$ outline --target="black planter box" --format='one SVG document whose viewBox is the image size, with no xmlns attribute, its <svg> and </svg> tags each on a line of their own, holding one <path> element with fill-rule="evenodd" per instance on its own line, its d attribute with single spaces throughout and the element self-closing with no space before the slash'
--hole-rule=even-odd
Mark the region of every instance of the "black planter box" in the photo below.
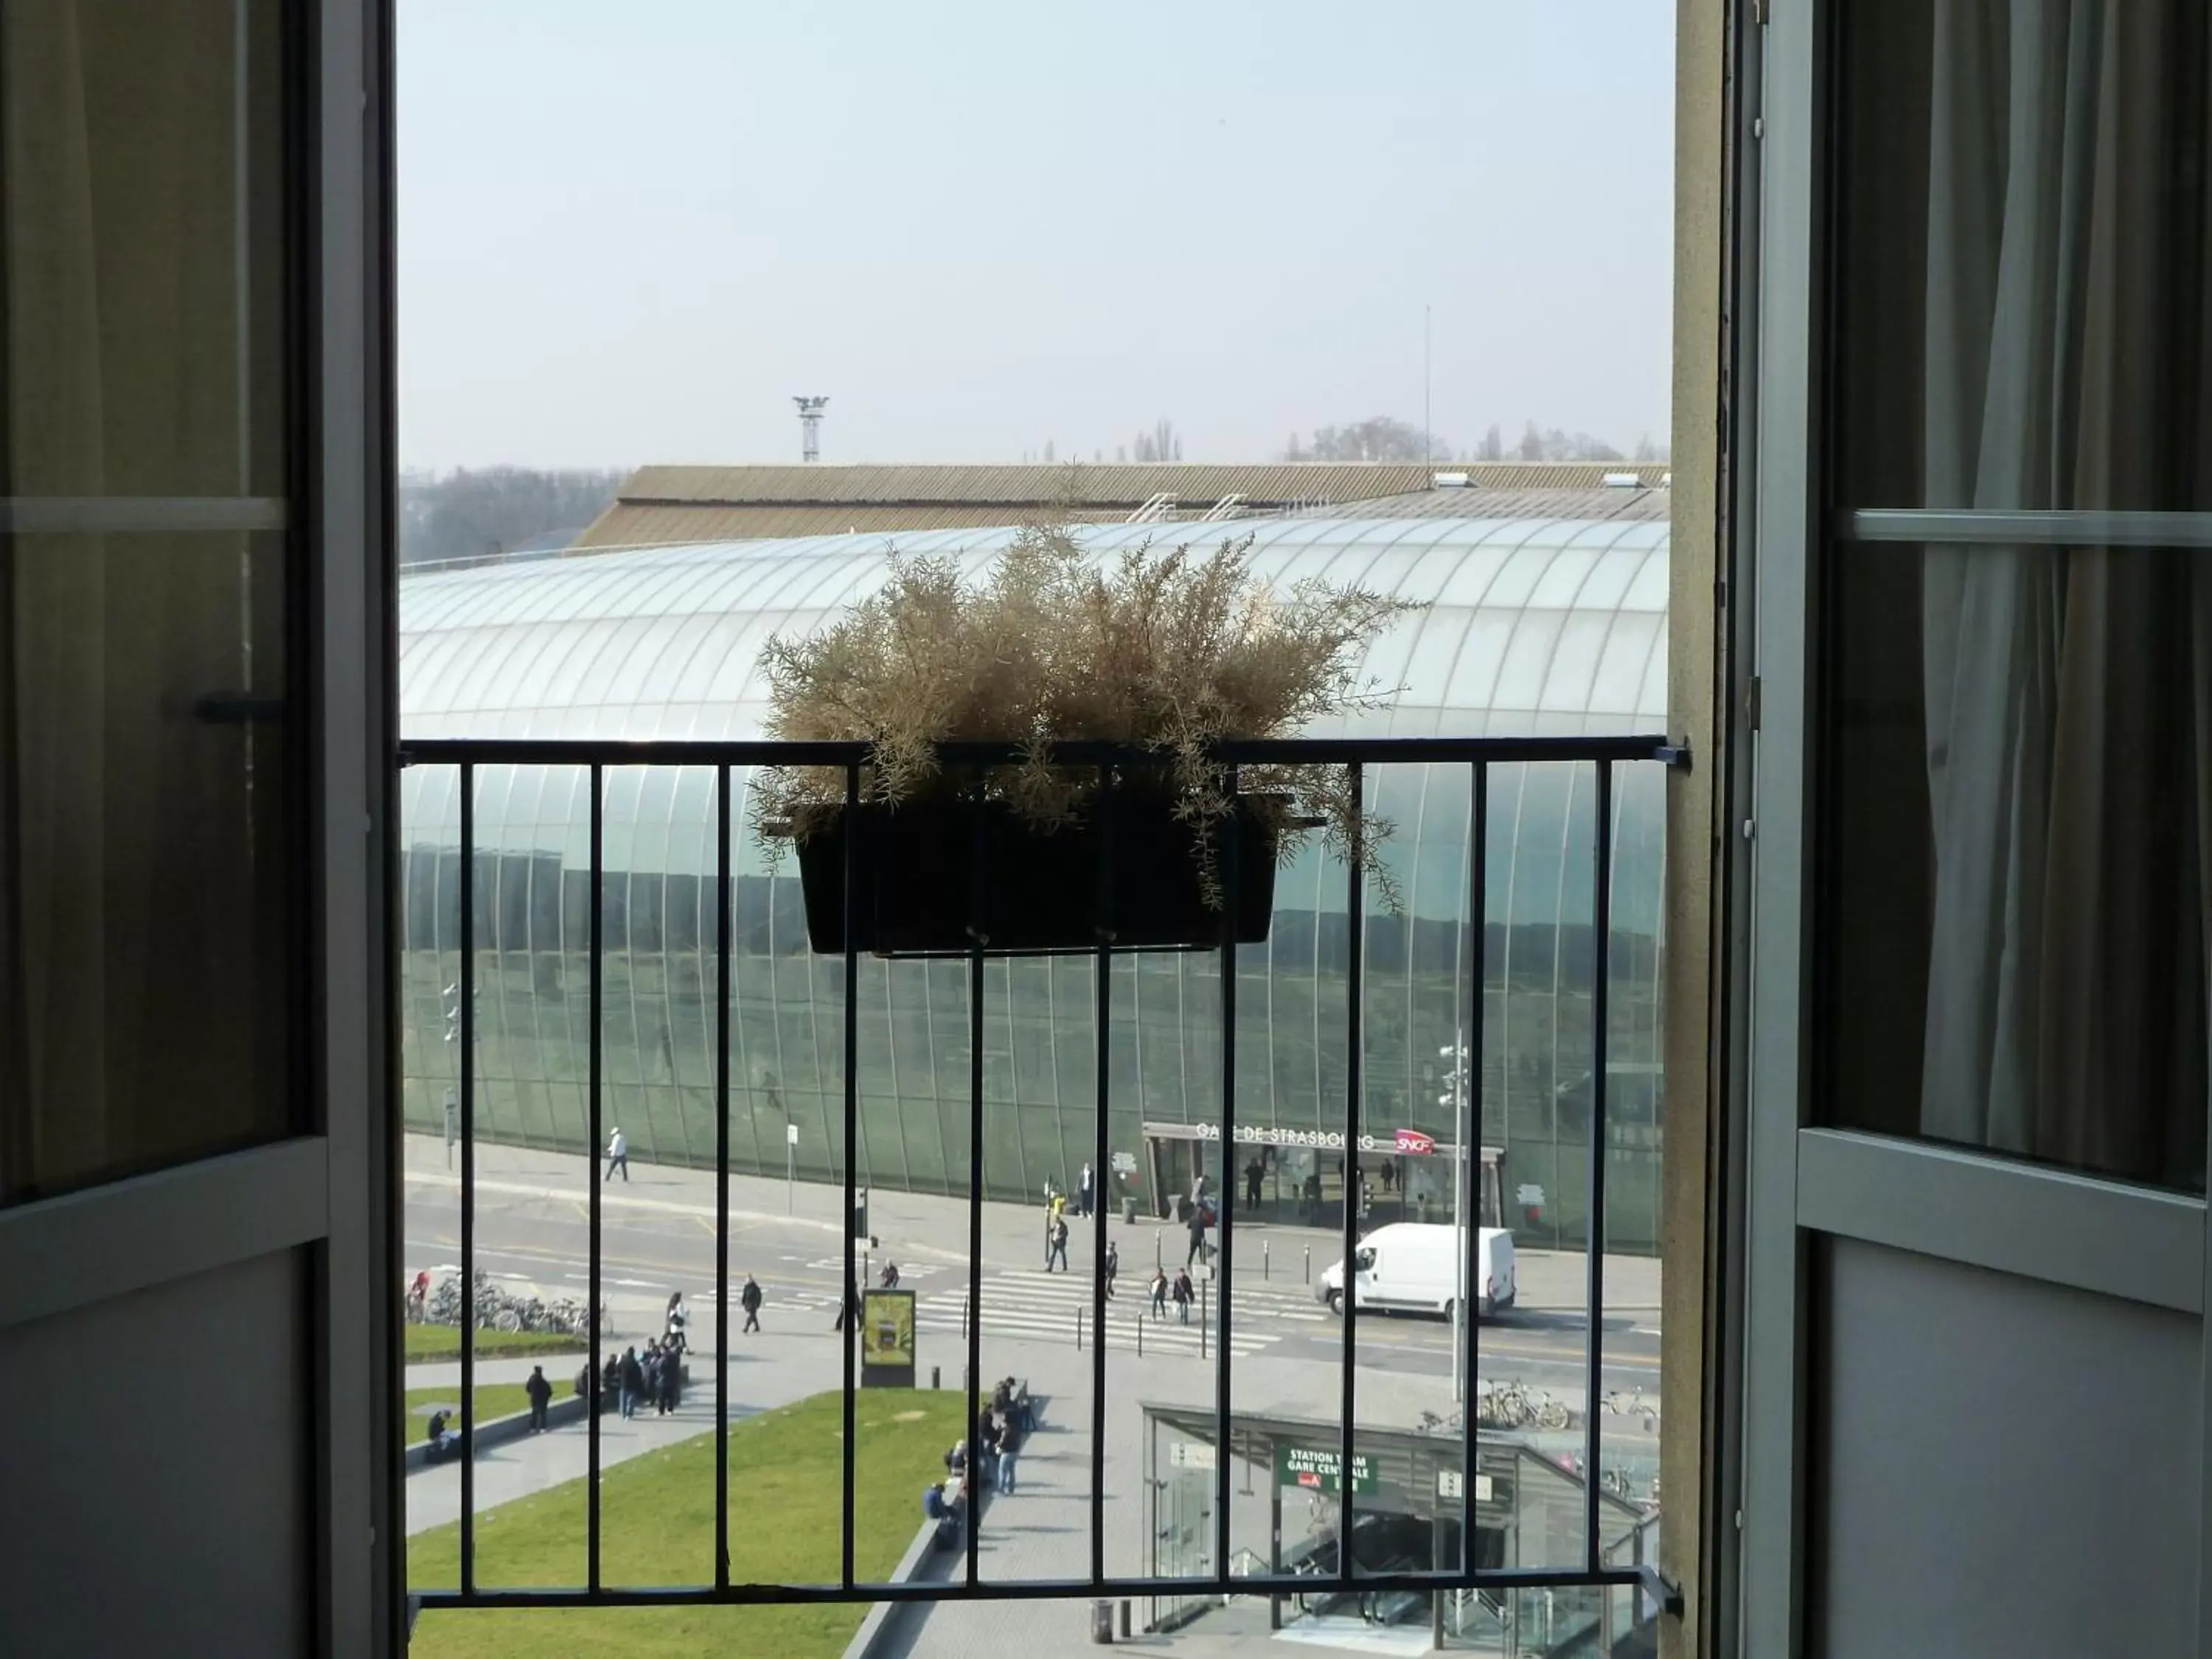
<svg viewBox="0 0 2212 1659">
<path fill-rule="evenodd" d="M 982 861 L 980 929 L 989 954 L 1091 951 L 1098 942 L 1099 846 L 1094 816 L 1047 831 L 1022 820 L 1003 804 L 938 800 L 860 806 L 854 948 L 885 957 L 963 955 L 969 951 L 978 858 Z M 1192 827 L 1176 819 L 1169 799 L 1132 793 L 1111 800 L 1111 930 L 1115 950 L 1210 949 L 1223 939 L 1224 915 L 1204 901 Z M 1248 796 L 1216 830 L 1215 868 L 1225 879 L 1229 837 L 1238 833 L 1236 891 L 1224 894 L 1239 944 L 1265 941 L 1272 910 L 1278 836 Z M 818 953 L 844 951 L 844 860 L 848 836 L 843 809 L 829 809 L 798 844 L 810 943 Z"/>
</svg>

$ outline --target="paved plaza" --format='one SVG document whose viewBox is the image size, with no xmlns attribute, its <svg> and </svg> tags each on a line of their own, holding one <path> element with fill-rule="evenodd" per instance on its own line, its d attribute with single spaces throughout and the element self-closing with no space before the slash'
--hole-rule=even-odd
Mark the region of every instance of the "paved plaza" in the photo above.
<svg viewBox="0 0 2212 1659">
<path fill-rule="evenodd" d="M 603 1419 L 601 1459 L 611 1465 L 714 1428 L 715 1182 L 711 1172 L 632 1164 L 628 1183 L 578 1156 L 484 1145 L 477 1149 L 475 1224 L 478 1264 L 509 1291 L 580 1296 L 586 1279 L 592 1182 L 600 1182 L 603 1290 L 622 1346 L 657 1333 L 669 1293 L 680 1289 L 692 1304 L 693 1382 L 676 1415 Z M 1095 1224 L 1071 1217 L 1070 1272 L 1044 1271 L 1042 1210 L 994 1201 L 983 1206 L 981 1304 L 984 1376 L 1020 1375 L 1049 1401 L 1046 1420 L 1021 1461 L 1020 1492 L 988 1510 L 981 1538 L 981 1571 L 992 1579 L 1082 1577 L 1089 1572 Z M 844 1360 L 834 1323 L 841 1281 L 842 1188 L 731 1177 L 728 1389 L 732 1419 L 839 1387 Z M 1184 1229 L 1115 1216 L 1106 1224 L 1121 1265 L 1106 1326 L 1104 1520 L 1109 1572 L 1145 1572 L 1142 1404 L 1213 1407 L 1218 1379 L 1211 1319 L 1222 1285 L 1203 1272 L 1206 1317 L 1152 1319 L 1143 1288 L 1156 1260 L 1175 1271 L 1188 1252 Z M 1313 1229 L 1251 1226 L 1238 1230 L 1228 1326 L 1235 1412 L 1338 1419 L 1342 1328 L 1313 1297 L 1310 1279 L 1341 1255 L 1340 1238 Z M 964 1200 L 878 1191 L 869 1195 L 870 1273 L 891 1259 L 915 1297 L 921 1381 L 962 1386 L 971 1288 Z M 1478 1331 L 1480 1376 L 1550 1391 L 1582 1411 L 1587 1334 L 1583 1256 L 1523 1252 L 1520 1307 Z M 1451 1331 L 1440 1321 L 1367 1316 L 1357 1322 L 1355 1374 L 1361 1423 L 1407 1428 L 1451 1410 Z M 1087 1640 L 1088 1604 L 981 1602 L 942 1606 L 921 1623 L 910 1650 L 917 1656 L 1058 1652 Z M 1649 1259 L 1613 1257 L 1606 1263 L 1605 1388 L 1656 1395 L 1659 1267 Z M 459 1266 L 459 1178 L 436 1137 L 407 1139 L 406 1270 Z M 580 1425 L 489 1449 L 477 1462 L 479 1510 L 586 1474 L 587 1438 Z M 1240 1605 L 1172 1636 L 1141 1639 L 1190 1656 L 1287 1650 Z M 410 1533 L 455 1518 L 459 1469 L 441 1464 L 406 1482 Z M 1267 1555 L 1268 1510 L 1264 1478 L 1231 1504 L 1231 1551 Z M 1604 1418 L 1607 1445 L 1632 1462 L 1656 1455 L 1644 1419 Z M 744 1336 L 734 1293 L 750 1271 L 763 1286 L 763 1331 Z M 458 1365 L 410 1367 L 410 1386 L 459 1386 Z M 514 1381 L 537 1362 L 491 1359 L 479 1366 L 480 1381 Z M 1302 1535 L 1324 1519 L 1302 1502 L 1286 1506 L 1285 1530 Z M 578 1362 L 544 1361 L 565 1393 Z"/>
</svg>

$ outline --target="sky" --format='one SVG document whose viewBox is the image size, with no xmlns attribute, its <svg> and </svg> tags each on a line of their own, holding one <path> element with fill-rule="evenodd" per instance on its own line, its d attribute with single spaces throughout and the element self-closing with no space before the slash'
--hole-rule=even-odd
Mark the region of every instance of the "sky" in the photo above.
<svg viewBox="0 0 2212 1659">
<path fill-rule="evenodd" d="M 1667 440 L 1671 312 L 1673 7 L 1658 0 L 398 0 L 400 457 L 410 469 L 797 461 L 796 394 L 826 395 L 825 461 L 1003 461 L 1103 457 L 1166 417 L 1193 461 L 1265 461 L 1317 428 L 1382 415 L 1422 422 L 1425 353 L 1432 430 L 1465 451 L 1494 422 L 1511 442 L 1525 422 L 1595 434 L 1621 448 Z"/>
</svg>

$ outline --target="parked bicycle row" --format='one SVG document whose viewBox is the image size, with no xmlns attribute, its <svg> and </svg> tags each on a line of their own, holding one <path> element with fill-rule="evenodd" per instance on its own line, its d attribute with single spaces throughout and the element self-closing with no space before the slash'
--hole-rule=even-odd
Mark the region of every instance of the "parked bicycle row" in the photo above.
<svg viewBox="0 0 2212 1659">
<path fill-rule="evenodd" d="M 519 1295 L 505 1291 L 481 1269 L 476 1273 L 471 1302 L 478 1328 L 580 1336 L 590 1334 L 589 1315 L 584 1300 L 567 1296 L 549 1302 L 537 1295 Z M 440 1276 L 434 1282 L 427 1269 L 416 1274 L 404 1297 L 405 1316 L 409 1323 L 456 1326 L 462 1322 L 464 1300 L 460 1274 L 453 1272 Z M 601 1331 L 611 1333 L 611 1318 L 603 1303 L 600 1321 Z"/>
</svg>

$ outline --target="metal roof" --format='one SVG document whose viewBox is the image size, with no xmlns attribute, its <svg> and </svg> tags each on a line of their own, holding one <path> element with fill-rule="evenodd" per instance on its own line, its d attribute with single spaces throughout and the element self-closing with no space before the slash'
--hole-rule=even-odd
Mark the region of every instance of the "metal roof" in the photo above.
<svg viewBox="0 0 2212 1659">
<path fill-rule="evenodd" d="M 1672 492 L 1655 486 L 1648 488 L 1616 487 L 1581 489 L 1445 488 L 1301 509 L 1297 516 L 1323 519 L 1486 518 L 1652 521 L 1669 519 Z"/>
<path fill-rule="evenodd" d="M 889 552 L 955 556 L 972 576 L 981 574 L 1016 532 L 1004 527 L 714 544 L 404 576 L 401 584 L 401 718 L 406 735 L 735 739 L 759 735 L 767 708 L 757 662 L 768 638 L 814 629 L 884 582 Z M 1668 526 L 1662 520 L 1272 518 L 1231 526 L 1090 526 L 1078 533 L 1102 560 L 1149 540 L 1249 534 L 1255 574 L 1280 586 L 1312 576 L 1397 595 L 1420 605 L 1370 645 L 1361 675 L 1396 690 L 1387 705 L 1311 731 L 1421 737 L 1647 729 L 1665 718 Z"/>
<path fill-rule="evenodd" d="M 1234 465 L 1197 464 L 1079 465 L 647 466 L 632 474 L 613 506 L 574 544 L 576 552 L 617 547 L 878 531 L 1000 526 L 1055 508 L 1078 522 L 1121 521 L 1152 503 L 1163 521 L 1188 521 L 1215 512 L 1242 518 L 1427 494 L 1439 472 L 1466 476 L 1471 490 L 1595 492 L 1623 464 L 1440 463 L 1434 465 L 1299 463 Z M 1500 517 L 1531 514 L 1487 503 L 1471 510 Z M 1565 508 L 1579 517 L 1616 515 Z"/>
</svg>

